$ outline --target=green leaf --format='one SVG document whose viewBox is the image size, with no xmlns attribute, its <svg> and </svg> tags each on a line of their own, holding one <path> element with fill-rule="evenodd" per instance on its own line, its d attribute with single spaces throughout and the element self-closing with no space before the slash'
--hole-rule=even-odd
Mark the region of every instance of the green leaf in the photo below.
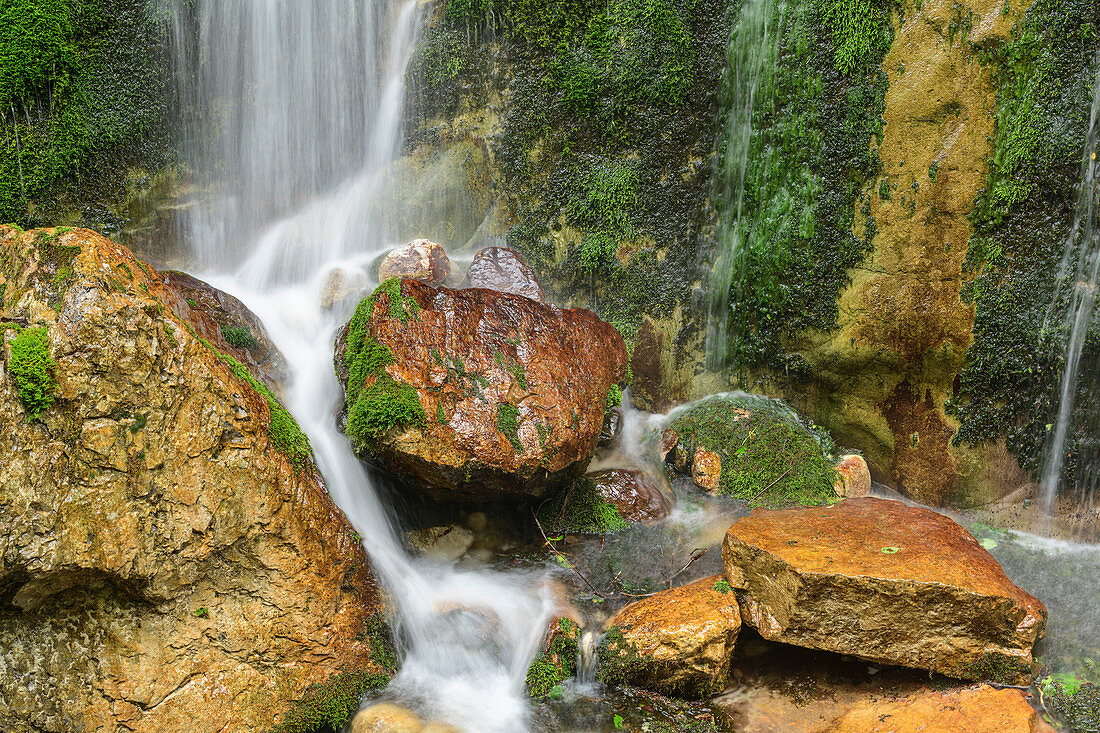
<svg viewBox="0 0 1100 733">
<path fill-rule="evenodd" d="M 623 730 L 624 719 L 621 715 L 615 714 L 613 718 L 614 728 L 617 730 Z"/>
<path fill-rule="evenodd" d="M 885 554 L 894 554 L 900 551 L 901 548 L 895 547 L 886 546 L 881 548 L 881 552 Z"/>
</svg>

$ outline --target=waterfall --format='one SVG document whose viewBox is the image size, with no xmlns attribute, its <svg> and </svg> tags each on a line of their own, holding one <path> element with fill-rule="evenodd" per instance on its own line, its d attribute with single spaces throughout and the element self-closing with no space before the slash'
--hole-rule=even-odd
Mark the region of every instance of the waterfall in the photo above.
<svg viewBox="0 0 1100 733">
<path fill-rule="evenodd" d="M 547 571 L 505 572 L 411 558 L 402 547 L 394 523 L 346 438 L 335 427 L 342 394 L 332 369 L 333 338 L 354 307 L 353 301 L 329 311 L 321 307 L 323 286 L 336 268 L 367 283 L 369 262 L 394 244 L 374 204 L 387 188 L 386 172 L 400 148 L 404 72 L 416 42 L 421 10 L 417 0 L 316 0 L 167 0 L 174 33 L 189 160 L 216 195 L 194 212 L 189 232 L 207 280 L 242 299 L 261 319 L 292 368 L 286 404 L 310 439 L 329 492 L 361 536 L 376 573 L 396 607 L 403 664 L 385 693 L 428 717 L 483 733 L 517 733 L 530 725 L 524 677 L 556 606 Z"/>
<path fill-rule="evenodd" d="M 725 92 L 728 107 L 719 175 L 720 187 L 718 199 L 720 211 L 718 252 L 711 265 L 708 287 L 708 313 L 706 352 L 710 368 L 715 369 L 725 366 L 732 344 L 730 338 L 730 291 L 737 278 L 745 240 L 754 226 L 753 218 L 746 209 L 746 192 L 751 188 L 767 189 L 767 180 L 750 180 L 750 155 L 753 151 L 755 138 L 759 135 L 758 122 L 775 104 L 774 76 L 786 27 L 788 11 L 786 0 L 745 0 L 731 34 Z M 766 176 L 772 166 L 762 166 L 762 175 Z"/>
<path fill-rule="evenodd" d="M 1098 223 L 1097 197 L 1100 193 L 1097 156 L 1100 131 L 1097 124 L 1100 113 L 1100 53 L 1094 61 L 1096 66 L 1089 126 L 1083 149 L 1080 178 L 1073 222 L 1064 244 L 1064 253 L 1057 272 L 1056 286 L 1050 312 L 1057 313 L 1062 303 L 1069 302 L 1061 324 L 1068 334 L 1064 350 L 1063 370 L 1060 383 L 1058 409 L 1046 448 L 1041 478 L 1044 507 L 1048 514 L 1052 514 L 1065 458 L 1067 440 L 1073 415 L 1082 355 L 1090 327 L 1094 320 L 1097 290 L 1100 285 L 1100 229 Z M 1053 316 L 1048 316 L 1045 332 L 1050 328 Z M 1097 483 L 1095 475 L 1090 483 Z M 1099 414 L 1100 409 L 1090 406 Z"/>
</svg>

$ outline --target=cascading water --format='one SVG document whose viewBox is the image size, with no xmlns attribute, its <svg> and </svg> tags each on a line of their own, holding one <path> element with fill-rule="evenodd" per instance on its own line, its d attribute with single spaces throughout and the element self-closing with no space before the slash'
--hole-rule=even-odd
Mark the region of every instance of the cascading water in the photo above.
<svg viewBox="0 0 1100 733">
<path fill-rule="evenodd" d="M 767 180 L 754 180 L 751 156 L 761 117 L 775 105 L 773 80 L 787 21 L 788 9 L 786 0 L 748 0 L 742 7 L 732 32 L 728 55 L 728 74 L 725 91 L 728 104 L 720 177 L 720 221 L 719 250 L 711 266 L 710 279 L 707 291 L 709 299 L 706 352 L 710 368 L 715 369 L 724 366 L 730 350 L 730 293 L 737 277 L 745 239 L 756 225 L 746 208 L 746 192 L 751 188 L 767 189 Z M 764 177 L 773 166 L 761 166 L 756 169 Z"/>
<path fill-rule="evenodd" d="M 1059 390 L 1058 410 L 1047 446 L 1042 473 L 1042 484 L 1044 507 L 1048 514 L 1052 514 L 1065 458 L 1067 439 L 1073 417 L 1082 357 L 1089 329 L 1093 325 L 1097 292 L 1100 287 L 1100 227 L 1097 197 L 1100 193 L 1100 182 L 1097 157 L 1100 132 L 1097 121 L 1100 114 L 1100 54 L 1094 61 L 1096 68 L 1089 126 L 1083 151 L 1079 188 L 1072 227 L 1065 241 L 1064 254 L 1058 269 L 1052 312 L 1068 301 L 1063 324 L 1068 335 L 1064 352 L 1063 370 Z M 1090 486 L 1079 487 L 1090 493 L 1099 477 L 1093 476 Z"/>
<path fill-rule="evenodd" d="M 416 41 L 420 5 L 414 0 L 393 5 L 346 0 L 304 3 L 297 0 L 178 0 L 171 10 L 176 36 L 181 79 L 189 86 L 180 92 L 192 115 L 207 116 L 195 131 L 191 164 L 210 175 L 205 182 L 219 193 L 195 214 L 191 231 L 199 261 L 212 271 L 206 278 L 239 297 L 259 314 L 293 371 L 287 405 L 311 440 L 330 493 L 363 538 L 375 570 L 397 605 L 404 663 L 386 691 L 427 716 L 485 733 L 515 733 L 529 726 L 524 676 L 556 604 L 544 573 L 470 570 L 408 557 L 368 475 L 334 422 L 342 397 L 331 364 L 334 336 L 352 305 L 329 312 L 321 307 L 321 292 L 335 267 L 366 282 L 368 263 L 390 246 L 387 225 L 372 215 L 400 141 L 405 69 Z"/>
</svg>

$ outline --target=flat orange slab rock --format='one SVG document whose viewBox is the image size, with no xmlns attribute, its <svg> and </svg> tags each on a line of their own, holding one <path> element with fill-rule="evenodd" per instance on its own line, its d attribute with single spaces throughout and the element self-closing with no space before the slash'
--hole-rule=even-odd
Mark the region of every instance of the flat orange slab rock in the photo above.
<svg viewBox="0 0 1100 733">
<path fill-rule="evenodd" d="M 939 513 L 894 501 L 868 497 L 846 500 L 829 507 L 758 510 L 732 524 L 722 549 L 726 577 L 738 593 L 744 621 L 770 640 L 848 654 L 883 663 L 922 668 L 965 679 L 993 679 L 1005 682 L 1027 682 L 1032 674 L 1032 647 L 1045 628 L 1046 610 L 1042 603 L 1010 581 L 994 558 L 958 524 Z"/>
<path fill-rule="evenodd" d="M 986 684 L 976 688 L 947 692 L 928 692 L 893 701 L 868 701 L 858 704 L 839 720 L 829 733 L 926 733 L 930 731 L 963 731 L 967 733 L 1054 733 L 1054 729 L 1042 719 L 1026 700 L 1022 692 L 1015 689 L 996 689 Z"/>
</svg>

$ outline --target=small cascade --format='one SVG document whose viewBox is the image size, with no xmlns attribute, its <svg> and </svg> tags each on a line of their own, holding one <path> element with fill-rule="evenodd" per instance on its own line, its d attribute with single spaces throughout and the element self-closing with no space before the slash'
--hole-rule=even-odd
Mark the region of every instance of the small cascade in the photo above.
<svg viewBox="0 0 1100 733">
<path fill-rule="evenodd" d="M 788 21 L 788 0 L 748 0 L 742 5 L 731 35 L 725 93 L 728 107 L 720 172 L 720 191 L 717 199 L 720 209 L 718 250 L 712 262 L 707 293 L 709 299 L 706 344 L 706 353 L 710 368 L 718 369 L 726 363 L 732 344 L 730 338 L 730 295 L 737 278 L 745 240 L 756 224 L 746 208 L 746 193 L 751 189 L 766 190 L 767 180 L 753 180 L 767 175 L 772 166 L 752 167 L 752 155 L 761 153 L 756 148 L 761 118 L 773 109 L 775 102 L 774 75 Z"/>
<path fill-rule="evenodd" d="M 544 570 L 501 572 L 410 557 L 403 547 L 388 507 L 380 500 L 370 476 L 335 423 L 343 393 L 331 367 L 335 333 L 350 317 L 355 297 L 328 311 L 321 304 L 326 281 L 337 268 L 354 281 L 369 282 L 369 262 L 394 245 L 385 221 L 376 215 L 389 184 L 385 173 L 397 154 L 401 137 L 405 70 L 417 41 L 422 5 L 416 0 L 318 0 L 165 0 L 170 6 L 183 82 L 191 85 L 179 93 L 186 109 L 202 111 L 191 121 L 191 162 L 219 192 L 197 208 L 190 235 L 206 280 L 243 300 L 260 318 L 291 366 L 286 405 L 309 437 L 328 491 L 362 538 L 374 570 L 396 605 L 403 664 L 385 692 L 424 716 L 483 733 L 517 733 L 528 729 L 530 713 L 524 677 L 558 603 Z"/>
<path fill-rule="evenodd" d="M 586 629 L 581 634 L 578 644 L 577 671 L 576 680 L 578 685 L 595 685 L 597 678 L 598 654 L 598 647 L 603 635 Z"/>
<path fill-rule="evenodd" d="M 1080 390 L 1081 361 L 1090 329 L 1094 325 L 1095 307 L 1100 280 L 1100 224 L 1097 198 L 1100 193 L 1100 162 L 1096 158 L 1100 148 L 1100 53 L 1094 61 L 1096 69 L 1089 126 L 1082 155 L 1080 180 L 1073 222 L 1064 245 L 1064 254 L 1057 273 L 1056 286 L 1046 330 L 1060 328 L 1052 324 L 1066 307 L 1060 326 L 1066 334 L 1062 375 L 1059 390 L 1058 411 L 1051 428 L 1041 477 L 1044 508 L 1048 514 L 1053 513 L 1061 476 L 1066 458 L 1067 442 L 1075 415 L 1075 400 Z M 1091 472 L 1077 487 L 1083 491 L 1088 502 L 1100 479 L 1097 466 L 1085 466 L 1086 473 Z M 1091 413 L 1087 421 L 1090 428 L 1100 429 L 1100 406 L 1084 405 Z M 1091 367 L 1100 371 L 1100 363 Z"/>
</svg>

